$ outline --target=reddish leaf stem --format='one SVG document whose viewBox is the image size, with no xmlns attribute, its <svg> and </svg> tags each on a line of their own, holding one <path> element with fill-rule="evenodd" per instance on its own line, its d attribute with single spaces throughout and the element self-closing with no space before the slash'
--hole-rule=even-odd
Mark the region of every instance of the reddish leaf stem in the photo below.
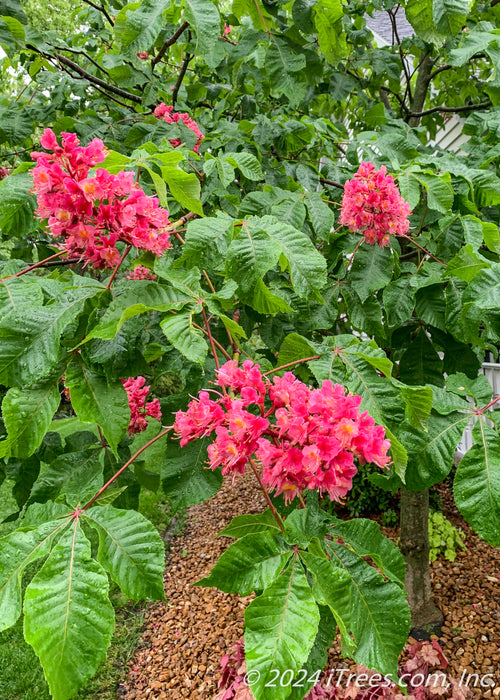
<svg viewBox="0 0 500 700">
<path fill-rule="evenodd" d="M 481 415 L 488 409 L 500 400 L 500 396 L 498 396 L 498 397 L 489 402 L 487 405 L 480 409 L 477 409 L 475 413 L 478 415 Z"/>
<path fill-rule="evenodd" d="M 112 283 L 115 277 L 125 258 L 128 254 L 132 248 L 132 245 L 128 245 L 126 249 L 112 273 L 110 278 L 106 287 L 106 289 L 110 289 Z"/>
<path fill-rule="evenodd" d="M 119 469 L 97 493 L 81 508 L 81 511 L 88 509 L 109 487 L 128 467 L 137 457 L 151 445 L 172 430 L 173 426 L 169 426 L 163 430 L 155 437 L 150 440 L 143 446 Z"/>
<path fill-rule="evenodd" d="M 217 369 L 218 370 L 220 369 L 220 365 L 214 343 L 214 340 L 211 333 L 210 325 L 203 305 L 202 308 L 202 313 L 207 333 L 211 347 Z"/>
<path fill-rule="evenodd" d="M 445 263 L 437 258 L 422 246 L 415 241 L 412 237 L 405 234 L 400 234 L 401 237 L 405 238 L 416 246 L 426 254 L 439 263 L 444 265 Z"/>
<path fill-rule="evenodd" d="M 268 375 L 298 364 L 316 360 L 320 359 L 321 355 L 317 355 L 305 358 L 304 358 L 285 364 L 273 369 L 263 373 L 263 377 Z"/>
<path fill-rule="evenodd" d="M 61 251 L 43 260 L 24 269 L 13 275 L 6 277 L 2 278 L 3 280 L 19 277 L 33 270 L 58 257 L 66 253 L 66 251 Z"/>
<path fill-rule="evenodd" d="M 272 502 L 269 493 L 264 485 L 260 476 L 259 471 L 253 459 L 250 457 L 248 461 L 259 483 L 260 487 L 263 492 L 266 499 L 274 517 L 281 531 L 284 532 L 284 528 L 283 523 Z"/>
</svg>

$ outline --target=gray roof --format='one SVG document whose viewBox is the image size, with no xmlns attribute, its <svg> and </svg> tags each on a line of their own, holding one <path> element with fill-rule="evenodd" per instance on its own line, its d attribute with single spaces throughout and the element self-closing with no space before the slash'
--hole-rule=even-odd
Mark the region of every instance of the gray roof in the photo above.
<svg viewBox="0 0 500 700">
<path fill-rule="evenodd" d="M 391 21 L 387 11 L 379 10 L 375 10 L 372 17 L 365 15 L 366 22 L 371 31 L 377 34 L 389 44 L 392 44 L 395 38 L 393 40 L 393 29 Z M 399 7 L 395 15 L 398 34 L 400 41 L 404 38 L 413 36 L 415 32 L 406 18 L 403 7 Z"/>
</svg>

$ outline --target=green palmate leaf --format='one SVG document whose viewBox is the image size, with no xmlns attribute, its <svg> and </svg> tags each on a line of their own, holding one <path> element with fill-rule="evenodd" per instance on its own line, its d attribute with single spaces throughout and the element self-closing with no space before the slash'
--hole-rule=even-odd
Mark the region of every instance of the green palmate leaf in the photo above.
<svg viewBox="0 0 500 700">
<path fill-rule="evenodd" d="M 453 37 L 461 31 L 466 22 L 470 6 L 470 0 L 433 0 L 433 19 L 435 23 L 437 31 L 441 32 L 445 36 Z"/>
<path fill-rule="evenodd" d="M 415 310 L 420 319 L 426 323 L 442 330 L 446 330 L 445 318 L 446 304 L 443 286 L 442 284 L 429 285 L 417 291 L 415 299 Z"/>
<path fill-rule="evenodd" d="M 129 3 L 117 14 L 114 26 L 114 33 L 121 51 L 130 56 L 136 52 L 151 49 L 156 38 L 162 26 L 161 17 L 168 5 L 167 0 L 145 0 L 139 3 Z"/>
<path fill-rule="evenodd" d="M 226 215 L 219 215 L 215 217 L 193 220 L 188 222 L 184 248 L 181 260 L 188 265 L 196 265 L 210 269 L 218 270 L 224 266 L 233 228 L 234 220 Z"/>
<path fill-rule="evenodd" d="M 281 253 L 281 247 L 277 241 L 270 237 L 264 229 L 263 225 L 259 226 L 255 220 L 251 222 L 244 222 L 237 232 L 229 247 L 226 266 L 227 274 L 238 282 L 242 290 L 246 292 L 254 288 L 255 283 L 262 278 L 265 273 L 277 264 Z"/>
<path fill-rule="evenodd" d="M 110 382 L 93 372 L 83 364 L 81 358 L 77 355 L 72 360 L 68 366 L 66 373 L 66 385 L 70 391 L 72 405 L 79 419 L 89 423 L 95 423 L 101 427 L 104 436 L 115 454 L 119 442 L 125 434 L 130 421 L 130 411 L 125 390 L 120 381 Z"/>
<path fill-rule="evenodd" d="M 237 593 L 244 596 L 270 586 L 282 570 L 293 551 L 282 540 L 271 531 L 256 532 L 243 537 L 233 544 L 224 552 L 210 572 L 209 576 L 200 580 L 197 585 L 207 586 L 214 586 L 228 593 Z"/>
<path fill-rule="evenodd" d="M 397 177 L 397 182 L 401 195 L 410 206 L 411 210 L 415 209 L 420 200 L 420 184 L 415 175 L 415 174 L 410 171 L 401 172 Z M 411 6 L 409 2 L 407 6 Z M 421 5 L 425 5 L 425 3 L 421 3 Z"/>
<path fill-rule="evenodd" d="M 246 535 L 268 531 L 274 531 L 274 534 L 278 534 L 281 531 L 271 510 L 268 509 L 262 513 L 236 516 L 226 528 L 219 533 L 219 536 L 224 536 L 234 538 L 244 537 Z"/>
<path fill-rule="evenodd" d="M 323 538 L 327 530 L 327 524 L 326 519 L 321 511 L 306 507 L 302 509 L 296 509 L 291 512 L 286 519 L 283 536 L 286 542 L 292 545 L 299 545 L 305 548 L 314 538 Z"/>
<path fill-rule="evenodd" d="M 391 541 L 384 537 L 377 522 L 366 519 L 354 519 L 346 522 L 338 522 L 329 531 L 333 538 L 340 537 L 346 545 L 354 550 L 360 556 L 369 556 L 385 576 L 402 587 L 404 586 L 405 568 L 405 561 L 400 551 Z"/>
<path fill-rule="evenodd" d="M 171 344 L 189 360 L 203 365 L 208 352 L 208 346 L 204 338 L 203 333 L 192 325 L 192 312 L 186 313 L 179 313 L 174 316 L 168 317 L 163 320 L 160 325 L 165 335 Z"/>
<path fill-rule="evenodd" d="M 41 287 L 36 280 L 30 279 L 25 276 L 23 277 L 15 277 L 0 279 L 0 308 L 4 314 L 24 306 L 38 307 L 43 305 L 43 292 Z"/>
<path fill-rule="evenodd" d="M 28 21 L 26 15 L 23 10 L 20 0 L 1 0 L 0 5 L 0 15 L 13 17 L 23 24 L 27 24 Z"/>
<path fill-rule="evenodd" d="M 242 300 L 254 309 L 259 313 L 269 315 L 273 315 L 282 312 L 282 313 L 291 312 L 291 308 L 283 298 L 272 293 L 266 286 L 262 280 L 258 280 L 255 284 L 252 293 L 241 295 Z"/>
<path fill-rule="evenodd" d="M 314 7 L 314 20 L 318 36 L 318 42 L 321 50 L 330 64 L 336 65 L 346 53 L 346 40 L 342 25 L 343 9 L 341 0 L 319 0 Z"/>
<path fill-rule="evenodd" d="M 415 428 L 426 431 L 427 429 L 427 422 L 432 408 L 433 400 L 433 393 L 431 387 L 409 386 L 401 384 L 397 384 L 401 391 L 402 396 L 405 402 L 406 413 L 409 423 Z"/>
<path fill-rule="evenodd" d="M 17 530 L 0 539 L 0 632 L 15 624 L 21 613 L 22 605 L 22 594 L 21 585 L 22 575 L 26 566 L 33 561 L 47 555 L 53 542 L 55 536 L 59 535 L 68 521 L 60 522 L 45 522 L 39 528 L 29 531 Z"/>
<path fill-rule="evenodd" d="M 383 289 L 383 302 L 389 326 L 397 326 L 411 318 L 415 302 L 415 288 L 411 277 L 403 277 L 390 283 Z"/>
<path fill-rule="evenodd" d="M 24 389 L 10 388 L 4 398 L 2 404 L 2 415 L 8 434 L 7 440 L 0 443 L 0 456 L 10 455 L 14 457 L 26 458 L 30 456 L 41 443 L 45 434 L 48 430 L 54 414 L 60 404 L 60 396 L 57 384 L 51 383 L 35 388 Z"/>
<path fill-rule="evenodd" d="M 32 178 L 30 173 L 14 173 L 0 182 L 0 230 L 5 235 L 21 236 L 32 231 L 37 227 L 37 223 L 34 217 L 34 213 L 36 205 L 36 199 L 31 192 L 33 184 Z"/>
<path fill-rule="evenodd" d="M 305 338 L 296 333 L 290 333 L 285 339 L 280 347 L 277 362 L 277 366 L 281 366 L 293 361 L 313 356 L 318 354 L 313 345 Z"/>
<path fill-rule="evenodd" d="M 442 372 L 442 362 L 423 328 L 417 332 L 414 339 L 401 358 L 399 366 L 399 371 L 401 380 L 406 383 L 412 385 L 417 385 L 434 384 L 438 386 L 444 386 L 444 378 Z"/>
<path fill-rule="evenodd" d="M 298 104 L 304 95 L 306 86 L 299 81 L 297 74 L 305 68 L 306 64 L 306 60 L 304 54 L 300 53 L 295 53 L 284 39 L 272 36 L 266 55 L 265 64 L 268 76 L 273 92 L 285 94 L 293 105 Z"/>
<path fill-rule="evenodd" d="M 344 568 L 351 578 L 351 599 L 349 608 L 345 610 L 345 617 L 350 620 L 350 628 L 357 646 L 352 657 L 359 663 L 378 670 L 384 674 L 391 673 L 393 678 L 398 678 L 397 669 L 398 657 L 406 641 L 410 627 L 410 613 L 403 588 L 391 581 L 384 581 L 383 577 L 360 557 L 342 545 L 327 541 L 326 546 L 333 564 Z M 340 608 L 343 598 L 336 603 Z"/>
<path fill-rule="evenodd" d="M 500 253 L 500 231 L 497 225 L 493 223 L 489 222 L 481 222 L 484 242 L 488 249 L 498 254 Z"/>
<path fill-rule="evenodd" d="M 290 695 L 291 687 L 277 684 L 265 687 L 274 678 L 273 669 L 289 669 L 295 674 L 305 663 L 311 650 L 318 630 L 319 620 L 319 612 L 300 560 L 295 556 L 286 568 L 271 585 L 258 597 L 250 603 L 245 612 L 245 653 L 248 671 L 258 671 L 260 675 L 256 683 L 252 684 L 252 692 L 257 700 L 282 700 Z"/>
<path fill-rule="evenodd" d="M 424 187 L 427 195 L 427 200 L 429 208 L 444 213 L 448 213 L 453 203 L 454 197 L 454 193 L 450 183 L 450 178 L 449 174 L 442 176 L 438 176 L 429 172 L 423 173 L 419 172 L 414 175 Z"/>
<path fill-rule="evenodd" d="M 376 245 L 364 245 L 356 252 L 352 266 L 349 275 L 349 280 L 355 289 L 362 302 L 364 302 L 372 292 L 384 287 L 391 281 L 394 262 L 392 254 L 389 248 L 383 247 Z"/>
<path fill-rule="evenodd" d="M 201 190 L 199 181 L 195 174 L 191 173 L 187 173 L 174 165 L 166 165 L 161 167 L 161 173 L 169 188 L 174 199 L 180 203 L 185 208 L 203 216 L 203 209 L 200 200 L 200 196 Z M 213 5 L 209 1 L 208 4 Z"/>
<path fill-rule="evenodd" d="M 103 467 L 100 457 L 100 446 L 92 445 L 85 449 L 63 454 L 56 458 L 49 464 L 43 467 L 33 486 L 29 500 L 30 503 L 37 502 L 43 503 L 47 501 L 56 499 L 61 493 L 65 495 L 71 505 L 82 505 L 93 496 L 103 483 Z"/>
<path fill-rule="evenodd" d="M 16 19 L 13 17 L 5 16 L 0 18 L 0 45 L 5 50 L 8 55 L 13 55 L 16 51 L 25 47 L 25 31 L 23 25 Z"/>
<path fill-rule="evenodd" d="M 437 30 L 433 16 L 433 0 L 407 0 L 406 4 L 405 13 L 408 20 L 419 37 L 430 43 L 438 44 L 442 41 L 442 37 Z"/>
<path fill-rule="evenodd" d="M 478 535 L 494 546 L 500 546 L 500 439 L 496 431 L 488 425 L 484 415 L 480 415 L 473 430 L 473 436 L 475 443 L 461 460 L 458 466 L 454 482 L 454 495 L 457 506 L 464 517 Z"/>
<path fill-rule="evenodd" d="M 427 432 L 423 432 L 408 425 L 403 425 L 398 432 L 398 437 L 404 445 L 408 453 L 408 468 L 406 472 L 406 486 L 411 490 L 422 490 L 440 482 L 447 476 L 453 464 L 453 455 L 470 418 L 468 414 L 453 412 L 446 415 L 438 415 L 432 411 L 427 423 Z"/>
<path fill-rule="evenodd" d="M 448 262 L 445 276 L 455 276 L 469 283 L 483 268 L 489 267 L 489 262 L 475 253 L 471 244 L 465 246 Z"/>
<path fill-rule="evenodd" d="M 94 296 L 102 290 L 100 283 L 85 279 L 88 286 L 80 286 L 61 290 L 58 301 L 50 306 L 35 308 L 25 307 L 11 311 L 8 315 L 0 319 L 0 382 L 8 386 L 23 386 L 39 381 L 49 374 L 59 358 L 60 346 L 59 341 L 63 330 L 69 323 L 74 321 L 83 308 L 86 300 Z"/>
<path fill-rule="evenodd" d="M 163 579 L 165 552 L 163 542 L 156 529 L 143 515 L 132 510 L 120 510 L 110 505 L 94 507 L 85 512 L 85 516 L 97 530 L 99 535 L 99 547 L 97 558 L 126 596 L 133 599 L 148 598 L 159 600 L 164 598 Z"/>
<path fill-rule="evenodd" d="M 224 159 L 230 163 L 233 166 L 238 168 L 245 178 L 256 181 L 263 179 L 263 175 L 260 163 L 253 154 L 246 152 L 231 152 L 224 155 Z"/>
<path fill-rule="evenodd" d="M 343 568 L 336 565 L 328 558 L 319 545 L 308 552 L 301 552 L 300 555 L 314 579 L 313 594 L 318 604 L 328 606 L 332 613 L 341 635 L 342 653 L 351 655 L 355 649 L 355 644 L 349 634 L 351 627 L 351 579 L 349 575 Z"/>
<path fill-rule="evenodd" d="M 185 0 L 185 18 L 196 32 L 196 47 L 209 66 L 214 67 L 219 62 L 214 58 L 212 61 L 213 49 L 218 40 L 220 33 L 220 17 L 217 7 L 209 0 Z"/>
<path fill-rule="evenodd" d="M 500 263 L 493 263 L 490 269 L 484 269 L 479 272 L 469 284 L 464 293 L 463 298 L 463 303 L 467 304 L 471 303 L 483 310 L 492 309 L 498 309 L 500 305 Z"/>
<path fill-rule="evenodd" d="M 206 500 L 216 493 L 222 484 L 222 477 L 220 471 L 213 471 L 207 468 L 207 447 L 210 442 L 206 437 L 192 442 L 181 449 L 178 440 L 171 440 L 168 445 L 166 457 L 161 472 L 163 489 L 170 501 L 174 510 L 196 504 Z"/>
<path fill-rule="evenodd" d="M 448 377 L 446 381 L 446 387 L 447 391 L 456 393 L 461 396 L 468 396 L 473 397 L 477 405 L 482 406 L 486 405 L 491 400 L 492 394 L 492 387 L 487 377 L 482 374 L 477 377 L 472 379 L 463 373 L 457 373 Z"/>
<path fill-rule="evenodd" d="M 127 288 L 123 290 L 121 294 L 117 295 L 108 307 L 100 321 L 87 335 L 85 340 L 87 341 L 93 338 L 110 339 L 114 338 L 127 320 L 139 314 L 153 310 L 165 310 L 169 308 L 179 308 L 192 299 L 188 296 L 180 297 L 166 290 L 154 281 L 144 280 L 136 280 L 132 289 Z"/>
<path fill-rule="evenodd" d="M 114 629 L 114 610 L 108 598 L 108 577 L 102 566 L 91 558 L 90 544 L 76 519 L 71 528 L 64 533 L 41 570 L 34 577 L 26 590 L 24 607 L 25 613 L 24 631 L 26 640 L 32 645 L 40 660 L 54 700 L 67 700 L 93 675 L 104 658 Z"/>
<path fill-rule="evenodd" d="M 288 197 L 273 205 L 271 209 L 271 214 L 279 220 L 291 225 L 300 230 L 304 223 L 306 216 L 306 208 L 302 200 L 303 195 L 298 196 L 292 196 Z"/>
<path fill-rule="evenodd" d="M 304 200 L 312 227 L 316 235 L 325 240 L 329 235 L 333 227 L 334 221 L 334 216 L 333 212 L 327 204 L 323 200 L 321 196 L 318 192 L 308 192 L 305 197 Z M 294 6 L 298 3 L 295 1 Z"/>
</svg>

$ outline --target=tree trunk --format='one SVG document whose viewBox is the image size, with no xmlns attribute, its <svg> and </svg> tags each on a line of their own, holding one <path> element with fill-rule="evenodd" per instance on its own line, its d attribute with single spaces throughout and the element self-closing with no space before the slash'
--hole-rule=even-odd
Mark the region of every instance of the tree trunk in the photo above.
<svg viewBox="0 0 500 700">
<path fill-rule="evenodd" d="M 411 613 L 412 634 L 416 639 L 429 638 L 430 634 L 440 634 L 441 626 L 444 618 L 442 612 L 437 608 L 432 599 L 429 557 L 429 538 L 428 529 L 429 495 L 428 489 L 421 491 L 412 491 L 402 488 L 400 505 L 401 519 L 400 550 L 405 558 L 407 567 L 405 582 Z"/>
</svg>

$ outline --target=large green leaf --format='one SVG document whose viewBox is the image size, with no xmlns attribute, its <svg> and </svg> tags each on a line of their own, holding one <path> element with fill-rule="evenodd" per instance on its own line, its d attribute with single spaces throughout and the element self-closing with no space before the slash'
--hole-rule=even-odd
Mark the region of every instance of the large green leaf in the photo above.
<svg viewBox="0 0 500 700">
<path fill-rule="evenodd" d="M 448 263 L 445 275 L 450 276 L 452 275 L 469 283 L 483 269 L 490 266 L 488 261 L 474 253 L 471 243 L 463 247 Z"/>
<path fill-rule="evenodd" d="M 71 505 L 84 505 L 103 484 L 103 466 L 100 457 L 100 447 L 96 445 L 91 445 L 82 449 L 63 454 L 42 467 L 32 489 L 29 502 L 38 502 L 43 503 L 47 501 L 56 499 L 60 494 L 64 494 Z"/>
<path fill-rule="evenodd" d="M 362 302 L 364 302 L 372 292 L 384 287 L 391 281 L 394 263 L 392 254 L 389 248 L 376 245 L 362 245 L 355 255 L 349 275 L 349 280 L 356 291 Z"/>
<path fill-rule="evenodd" d="M 399 549 L 383 535 L 377 522 L 366 519 L 354 519 L 346 522 L 337 522 L 329 531 L 333 538 L 340 537 L 346 545 L 354 550 L 360 556 L 369 556 L 385 576 L 402 587 L 404 586 L 405 566 L 404 559 Z"/>
<path fill-rule="evenodd" d="M 22 594 L 21 585 L 22 575 L 26 566 L 31 562 L 45 556 L 50 550 L 54 537 L 60 533 L 69 520 L 59 522 L 51 522 L 43 523 L 39 528 L 32 530 L 16 530 L 0 540 L 0 632 L 14 624 L 20 616 L 22 607 Z"/>
<path fill-rule="evenodd" d="M 406 17 L 419 37 L 430 43 L 438 44 L 442 41 L 442 37 L 437 30 L 433 16 L 433 0 L 407 0 L 405 10 Z"/>
<path fill-rule="evenodd" d="M 211 440 L 205 438 L 196 440 L 181 448 L 177 440 L 171 440 L 168 445 L 166 458 L 163 464 L 161 473 L 164 492 L 171 502 L 174 510 L 196 504 L 205 501 L 217 492 L 222 483 L 222 476 L 219 470 L 213 471 L 207 467 L 207 447 Z"/>
<path fill-rule="evenodd" d="M 60 290 L 58 301 L 51 306 L 37 307 L 24 307 L 12 311 L 0 320 L 0 382 L 8 386 L 24 386 L 40 380 L 49 374 L 58 360 L 60 351 L 60 337 L 64 328 L 78 316 L 87 300 L 99 293 L 104 288 L 99 283 L 89 279 L 80 278 L 83 285 Z"/>
<path fill-rule="evenodd" d="M 38 307 L 43 305 L 43 291 L 36 279 L 31 279 L 25 276 L 20 277 L 0 278 L 0 308 L 4 314 L 24 306 Z"/>
<path fill-rule="evenodd" d="M 491 545 L 500 547 L 500 438 L 495 430 L 488 425 L 484 415 L 480 415 L 473 430 L 474 444 L 459 463 L 454 482 L 454 495 L 457 506 L 464 517 L 474 530 Z"/>
<path fill-rule="evenodd" d="M 444 379 L 442 371 L 442 361 L 436 351 L 429 339 L 423 327 L 418 330 L 414 339 L 402 356 L 399 365 L 399 372 L 401 380 L 406 383 L 412 385 L 417 385 L 434 384 L 438 386 L 444 386 Z"/>
<path fill-rule="evenodd" d="M 143 0 L 142 2 L 128 3 L 116 16 L 114 27 L 114 33 L 121 51 L 130 56 L 137 52 L 151 49 L 155 40 L 158 35 L 162 25 L 161 17 L 168 5 L 168 0 Z"/>
<path fill-rule="evenodd" d="M 239 538 L 251 534 L 268 531 L 274 531 L 274 535 L 281 531 L 270 509 L 261 513 L 236 516 L 226 528 L 219 533 L 219 536 L 223 536 L 235 538 Z"/>
<path fill-rule="evenodd" d="M 185 18 L 196 32 L 196 47 L 209 66 L 214 67 L 219 62 L 214 58 L 212 61 L 212 51 L 218 40 L 220 33 L 220 18 L 218 10 L 215 4 L 209 0 L 185 0 Z"/>
<path fill-rule="evenodd" d="M 119 442 L 125 434 L 130 421 L 130 410 L 125 389 L 120 381 L 108 382 L 105 378 L 98 375 L 85 366 L 80 356 L 76 355 L 69 364 L 66 373 L 66 385 L 70 391 L 72 405 L 79 419 L 89 423 L 95 423 L 101 427 L 104 436 L 115 454 Z"/>
<path fill-rule="evenodd" d="M 197 177 L 194 173 L 188 173 L 181 169 L 176 164 L 166 165 L 161 167 L 162 176 L 168 185 L 172 195 L 183 207 L 196 213 L 203 217 L 203 209 L 200 200 L 200 191 L 201 193 L 200 183 Z"/>
<path fill-rule="evenodd" d="M 237 281 L 241 289 L 245 292 L 252 290 L 257 281 L 261 279 L 265 273 L 277 264 L 281 253 L 279 242 L 269 236 L 265 230 L 264 224 L 253 219 L 239 226 L 236 234 L 228 249 L 226 267 L 228 275 Z"/>
<path fill-rule="evenodd" d="M 220 269 L 224 265 L 231 238 L 231 233 L 233 229 L 234 220 L 226 215 L 220 215 L 216 217 L 208 217 L 188 222 L 182 259 L 189 265 L 197 265 L 211 269 Z"/>
<path fill-rule="evenodd" d="M 454 453 L 469 420 L 469 415 L 453 412 L 443 416 L 432 412 L 427 423 L 428 432 L 424 432 L 408 425 L 403 425 L 397 433 L 399 438 L 408 452 L 408 468 L 406 472 L 406 487 L 411 490 L 422 490 L 442 481 L 448 474 L 452 466 Z"/>
<path fill-rule="evenodd" d="M 248 672 L 256 671 L 260 674 L 257 681 L 252 685 L 252 692 L 256 700 L 282 700 L 288 697 L 291 691 L 290 685 L 284 687 L 277 682 L 267 687 L 265 686 L 276 677 L 272 669 L 290 670 L 295 674 L 305 663 L 311 650 L 317 633 L 319 622 L 319 611 L 310 588 L 302 565 L 298 557 L 294 557 L 286 568 L 273 583 L 258 597 L 250 603 L 245 612 L 245 654 Z"/>
<path fill-rule="evenodd" d="M 92 559 L 90 543 L 85 536 L 79 523 L 76 519 L 73 525 L 61 537 L 45 564 L 32 580 L 26 590 L 24 606 L 25 614 L 24 632 L 26 640 L 32 645 L 40 660 L 54 700 L 65 700 L 73 696 L 78 690 L 95 672 L 104 658 L 114 630 L 114 611 L 108 597 L 108 581 L 107 574 L 99 563 Z"/>
<path fill-rule="evenodd" d="M 0 457 L 9 454 L 14 457 L 25 458 L 30 456 L 41 443 L 45 434 L 48 430 L 54 414 L 60 404 L 60 396 L 57 384 L 51 383 L 47 385 L 25 389 L 11 388 L 6 394 L 2 403 L 2 415 L 8 434 L 7 440 L 0 443 Z"/>
<path fill-rule="evenodd" d="M 257 158 L 253 154 L 246 152 L 231 152 L 224 154 L 224 159 L 230 163 L 233 167 L 237 167 L 245 178 L 252 180 L 257 181 L 264 179 L 260 163 Z"/>
<path fill-rule="evenodd" d="M 208 346 L 206 341 L 202 332 L 193 326 L 192 321 L 192 313 L 189 312 L 185 313 L 177 313 L 176 315 L 166 317 L 160 324 L 165 335 L 171 344 L 189 360 L 203 365 L 208 352 Z"/>
<path fill-rule="evenodd" d="M 300 555 L 314 579 L 313 592 L 317 603 L 329 606 L 341 633 L 342 653 L 351 655 L 356 647 L 350 635 L 351 621 L 351 578 L 343 568 L 333 564 L 318 544 L 308 552 L 301 552 Z"/>
<path fill-rule="evenodd" d="M 470 0 L 433 0 L 433 19 L 436 25 L 436 29 L 447 37 L 452 37 L 461 32 L 467 20 L 470 6 Z"/>
<path fill-rule="evenodd" d="M 20 0 L 1 0 L 0 5 L 0 15 L 13 17 L 23 24 L 27 24 L 28 22 L 27 17 L 23 10 Z"/>
<path fill-rule="evenodd" d="M 384 289 L 382 295 L 388 324 L 392 327 L 399 325 L 411 318 L 415 302 L 415 290 L 412 277 L 406 276 L 389 283 Z"/>
<path fill-rule="evenodd" d="M 346 40 L 342 25 L 343 9 L 341 0 L 319 0 L 314 7 L 314 19 L 318 36 L 318 42 L 321 50 L 330 64 L 335 65 L 344 57 L 346 50 Z"/>
<path fill-rule="evenodd" d="M 266 53 L 265 65 L 270 83 L 272 87 L 272 91 L 278 94 L 282 93 L 286 95 L 292 105 L 299 104 L 305 93 L 305 84 L 299 81 L 298 76 L 306 65 L 306 60 L 303 53 L 295 53 L 290 46 L 284 39 L 272 35 L 272 37 Z"/>
<path fill-rule="evenodd" d="M 34 217 L 34 213 L 36 205 L 36 199 L 32 193 L 33 181 L 30 173 L 14 173 L 0 182 L 0 230 L 6 236 L 21 236 L 32 231 L 37 227 L 37 223 Z"/>
<path fill-rule="evenodd" d="M 97 530 L 99 535 L 99 547 L 97 558 L 126 596 L 133 599 L 150 598 L 159 600 L 164 598 L 163 578 L 165 553 L 163 542 L 156 529 L 144 516 L 134 510 L 121 510 L 109 505 L 94 507 L 85 512 L 85 516 Z"/>
<path fill-rule="evenodd" d="M 500 308 L 500 263 L 493 263 L 490 268 L 481 270 L 470 282 L 463 295 L 463 304 L 473 304 L 480 309 L 487 310 L 494 310 Z"/>
<path fill-rule="evenodd" d="M 282 570 L 293 551 L 279 538 L 270 531 L 263 531 L 253 533 L 243 537 L 229 547 L 218 560 L 208 576 L 200 580 L 197 585 L 216 587 L 228 593 L 237 593 L 244 596 L 268 587 Z"/>
<path fill-rule="evenodd" d="M 345 612 L 345 617 L 350 620 L 350 626 L 356 645 L 353 657 L 358 663 L 377 670 L 384 674 L 391 673 L 393 678 L 397 678 L 398 657 L 406 641 L 410 627 L 410 612 L 403 588 L 391 581 L 384 581 L 383 576 L 356 554 L 340 544 L 327 541 L 326 547 L 333 563 L 344 568 L 351 578 L 351 597 L 350 606 Z M 342 605 L 343 599 L 339 599 L 338 605 Z"/>
</svg>

